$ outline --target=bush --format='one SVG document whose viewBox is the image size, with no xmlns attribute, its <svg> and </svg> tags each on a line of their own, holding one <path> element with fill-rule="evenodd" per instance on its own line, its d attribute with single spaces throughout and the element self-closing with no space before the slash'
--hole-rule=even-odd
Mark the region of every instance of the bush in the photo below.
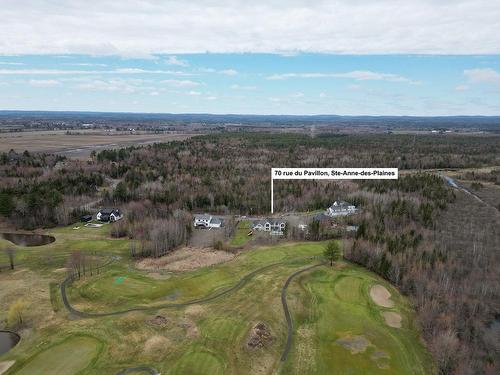
<svg viewBox="0 0 500 375">
<path fill-rule="evenodd" d="M 26 306 L 26 303 L 21 299 L 19 299 L 10 305 L 7 315 L 7 326 L 12 327 L 18 327 L 22 325 L 24 321 L 24 314 Z"/>
</svg>

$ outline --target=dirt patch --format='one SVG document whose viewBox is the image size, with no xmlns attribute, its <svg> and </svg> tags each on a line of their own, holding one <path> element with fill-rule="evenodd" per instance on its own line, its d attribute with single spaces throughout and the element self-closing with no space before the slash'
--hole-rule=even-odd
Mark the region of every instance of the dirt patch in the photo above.
<svg viewBox="0 0 500 375">
<path fill-rule="evenodd" d="M 153 325 L 163 327 L 167 325 L 168 323 L 168 319 L 165 317 L 161 315 L 156 315 L 156 316 L 151 318 L 147 320 L 148 323 Z"/>
<path fill-rule="evenodd" d="M 195 269 L 222 263 L 234 258 L 234 254 L 227 252 L 214 250 L 210 248 L 199 248 L 185 247 L 163 257 L 155 259 L 151 258 L 144 259 L 136 263 L 137 268 L 143 270 L 152 270 L 183 271 Z"/>
<path fill-rule="evenodd" d="M 15 361 L 11 360 L 12 361 L 6 361 L 0 362 L 0 375 L 6 373 L 9 368 L 14 365 Z"/>
<path fill-rule="evenodd" d="M 247 346 L 249 349 L 262 348 L 266 347 L 271 344 L 274 340 L 269 328 L 264 323 L 260 322 L 255 325 L 252 329 L 250 333 L 249 337 L 247 341 Z"/>
<path fill-rule="evenodd" d="M 401 328 L 402 324 L 402 322 L 401 324 L 402 318 L 400 314 L 395 312 L 387 312 L 387 311 L 382 313 L 383 316 L 387 325 L 394 328 Z"/>
<path fill-rule="evenodd" d="M 365 352 L 368 347 L 372 345 L 368 339 L 367 339 L 363 336 L 353 336 L 351 337 L 347 337 L 340 339 L 336 340 L 337 343 L 347 349 L 351 351 L 351 354 L 356 354 Z"/>
<path fill-rule="evenodd" d="M 391 299 L 391 295 L 389 291 L 383 286 L 378 284 L 373 286 L 372 286 L 370 290 L 370 295 L 373 301 L 378 305 L 384 307 L 390 308 L 394 306 L 394 302 Z"/>
</svg>

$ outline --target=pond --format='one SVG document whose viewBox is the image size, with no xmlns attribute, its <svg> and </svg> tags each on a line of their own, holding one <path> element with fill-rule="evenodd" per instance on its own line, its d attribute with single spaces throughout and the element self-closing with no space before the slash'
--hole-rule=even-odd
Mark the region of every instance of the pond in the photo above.
<svg viewBox="0 0 500 375">
<path fill-rule="evenodd" d="M 7 352 L 14 347 L 15 347 L 20 340 L 20 336 L 17 334 L 13 332 L 9 331 L 0 331 L 0 355 L 1 355 Z"/>
<path fill-rule="evenodd" d="M 26 246 L 30 247 L 35 246 L 40 246 L 49 244 L 55 241 L 55 239 L 53 236 L 37 234 L 12 233 L 0 233 L 0 237 L 13 243 L 19 246 Z"/>
</svg>

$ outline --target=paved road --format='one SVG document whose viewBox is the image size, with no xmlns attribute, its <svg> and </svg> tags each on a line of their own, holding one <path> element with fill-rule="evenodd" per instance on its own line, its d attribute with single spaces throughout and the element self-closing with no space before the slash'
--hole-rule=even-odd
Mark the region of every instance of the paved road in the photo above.
<svg viewBox="0 0 500 375">
<path fill-rule="evenodd" d="M 281 363 L 285 362 L 290 351 L 293 338 L 293 324 L 288 306 L 286 299 L 286 292 L 289 285 L 294 278 L 300 274 L 325 264 L 325 262 L 317 264 L 299 270 L 290 275 L 286 281 L 282 289 L 281 294 L 281 300 L 287 324 L 287 340 L 281 356 Z"/>
</svg>

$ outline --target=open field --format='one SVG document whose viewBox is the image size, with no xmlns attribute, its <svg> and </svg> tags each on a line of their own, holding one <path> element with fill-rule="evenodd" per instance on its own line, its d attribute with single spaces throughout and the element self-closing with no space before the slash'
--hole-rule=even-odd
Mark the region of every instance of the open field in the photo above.
<svg viewBox="0 0 500 375">
<path fill-rule="evenodd" d="M 287 334 L 280 298 L 280 292 L 288 276 L 294 272 L 318 263 L 325 243 L 289 243 L 249 250 L 224 263 L 183 272 L 155 274 L 144 270 L 137 270 L 128 255 L 128 241 L 108 238 L 109 225 L 98 228 L 60 228 L 50 231 L 57 238 L 53 244 L 30 248 L 16 247 L 16 256 L 25 262 L 14 270 L 0 273 L 0 282 L 8 288 L 0 294 L 2 309 L 24 294 L 28 307 L 26 327 L 21 330 L 22 340 L 12 351 L 0 357 L 0 361 L 16 360 L 7 374 L 48 373 L 115 374 L 124 369 L 140 366 L 152 367 L 165 374 L 299 373 L 345 373 L 349 371 L 371 373 L 403 373 L 426 374 L 432 371 L 429 358 L 419 338 L 410 307 L 404 298 L 386 282 L 362 268 L 343 262 L 332 268 L 324 266 L 303 273 L 290 284 L 287 297 L 294 325 L 291 353 L 285 363 L 279 362 Z M 144 310 L 104 317 L 82 318 L 70 316 L 62 303 L 58 285 L 65 276 L 64 268 L 66 254 L 75 249 L 114 254 L 120 257 L 96 275 L 82 279 L 69 286 L 69 301 L 76 309 L 96 313 L 110 312 L 141 306 Z M 384 308 L 373 303 L 369 292 L 372 285 L 382 285 L 390 292 L 394 307 Z M 388 327 L 383 312 L 399 313 L 402 318 L 402 328 Z M 263 341 L 252 332 L 261 323 L 269 337 Z M 219 294 L 218 298 L 199 303 L 182 306 L 184 302 Z M 31 293 L 15 293 L 22 283 Z M 244 275 L 263 269 L 245 280 Z M 2 253 L 0 263 L 7 261 Z"/>
<path fill-rule="evenodd" d="M 26 132 L 4 133 L 0 133 L 0 152 L 7 152 L 12 149 L 18 152 L 22 152 L 26 150 L 33 152 L 42 152 L 63 154 L 68 157 L 86 159 L 93 150 L 98 151 L 105 149 L 115 149 L 130 146 L 135 146 L 161 142 L 167 142 L 175 140 L 183 140 L 199 134 L 185 134 L 181 133 L 155 134 L 148 133 L 134 134 L 113 131 L 107 132 L 102 131 L 100 132 L 80 130 L 77 134 L 68 135 L 65 130 L 59 130 L 55 131 L 36 131 Z"/>
</svg>

